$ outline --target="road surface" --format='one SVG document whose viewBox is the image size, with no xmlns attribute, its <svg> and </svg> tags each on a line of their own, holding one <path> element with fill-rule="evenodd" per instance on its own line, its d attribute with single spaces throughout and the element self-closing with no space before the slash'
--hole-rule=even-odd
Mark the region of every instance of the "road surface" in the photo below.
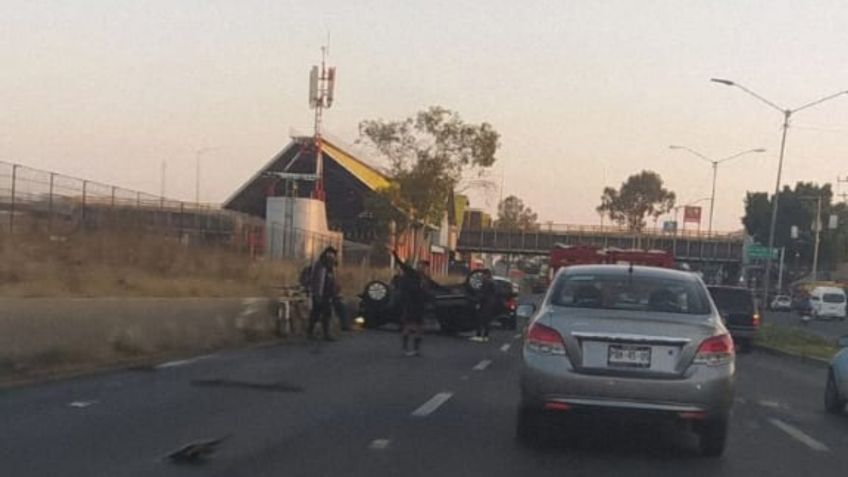
<svg viewBox="0 0 848 477">
<path fill-rule="evenodd" d="M 539 450 L 523 449 L 514 440 L 518 358 L 522 339 L 514 332 L 497 330 L 490 343 L 480 344 L 453 337 L 426 336 L 421 359 L 401 357 L 398 334 L 384 331 L 349 333 L 336 343 L 316 345 L 282 345 L 226 353 L 165 364 L 154 369 L 116 372 L 0 392 L 0 474 L 11 476 L 367 476 L 483 476 L 548 475 L 627 476 L 686 475 L 746 476 L 844 475 L 848 465 L 848 418 L 824 414 L 821 406 L 825 369 L 756 353 L 739 357 L 738 390 L 727 453 L 718 461 L 697 457 L 695 436 L 663 425 L 614 423 L 571 430 L 578 438 Z M 193 440 L 230 436 L 206 463 L 174 464 L 162 457 Z"/>
</svg>

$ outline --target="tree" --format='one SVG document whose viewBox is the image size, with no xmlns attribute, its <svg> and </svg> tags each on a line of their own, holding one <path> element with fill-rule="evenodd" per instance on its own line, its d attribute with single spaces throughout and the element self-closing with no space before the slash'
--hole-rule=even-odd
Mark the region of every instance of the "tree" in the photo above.
<svg viewBox="0 0 848 477">
<path fill-rule="evenodd" d="M 656 218 L 669 211 L 674 207 L 676 197 L 674 193 L 664 188 L 662 178 L 656 172 L 644 170 L 638 174 L 632 175 L 621 186 L 619 190 L 609 187 L 604 189 L 601 199 L 601 205 L 596 208 L 597 212 L 607 214 L 611 220 L 621 225 L 626 224 L 631 231 L 639 232 L 644 228 L 646 216 Z"/>
<path fill-rule="evenodd" d="M 848 235 L 848 211 L 845 204 L 832 204 L 833 193 L 830 184 L 821 185 L 805 182 L 797 182 L 794 189 L 789 186 L 784 186 L 780 193 L 774 240 L 775 247 L 786 247 L 786 256 L 791 263 L 797 260 L 800 268 L 809 269 L 812 261 L 814 245 L 814 227 L 818 196 L 822 196 L 822 218 L 823 226 L 820 247 L 820 269 L 828 269 L 829 265 L 844 261 L 846 257 L 846 235 Z M 745 200 L 745 214 L 742 220 L 748 234 L 761 244 L 768 244 L 773 197 L 764 192 L 747 192 Z M 832 231 L 827 228 L 830 214 L 837 214 L 839 227 Z M 793 226 L 797 227 L 799 232 L 798 238 L 791 238 L 791 231 Z"/>
<path fill-rule="evenodd" d="M 498 227 L 508 229 L 531 229 L 536 227 L 538 216 L 532 209 L 526 206 L 521 199 L 513 195 L 511 195 L 499 202 L 498 209 L 498 216 L 497 223 Z"/>
<path fill-rule="evenodd" d="M 412 224 L 428 223 L 439 224 L 444 216 L 449 197 L 461 180 L 464 172 L 471 170 L 483 170 L 493 165 L 496 159 L 495 154 L 499 146 L 499 135 L 490 124 L 484 122 L 478 125 L 467 123 L 455 112 L 435 105 L 406 119 L 394 121 L 364 120 L 359 124 L 360 142 L 372 147 L 390 161 L 389 173 L 393 186 L 378 192 L 377 197 L 365 203 L 375 221 L 382 223 L 385 230 L 387 223 L 394 222 L 400 231 Z M 407 220 L 398 219 L 402 214 Z"/>
</svg>

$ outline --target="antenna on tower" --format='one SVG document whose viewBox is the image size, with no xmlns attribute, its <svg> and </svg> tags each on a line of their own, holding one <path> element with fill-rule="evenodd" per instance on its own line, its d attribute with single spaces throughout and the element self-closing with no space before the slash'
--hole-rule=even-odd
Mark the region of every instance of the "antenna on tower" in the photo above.
<svg viewBox="0 0 848 477">
<path fill-rule="evenodd" d="M 314 129 L 314 146 L 316 157 L 316 172 L 317 180 L 313 189 L 313 198 L 324 200 L 325 196 L 323 180 L 323 162 L 321 129 L 324 109 L 332 106 L 334 100 L 335 78 L 335 67 L 327 67 L 326 63 L 329 47 L 329 33 L 328 31 L 327 43 L 321 47 L 322 58 L 320 67 L 314 64 L 310 70 L 309 97 L 309 107 L 315 110 Z"/>
</svg>

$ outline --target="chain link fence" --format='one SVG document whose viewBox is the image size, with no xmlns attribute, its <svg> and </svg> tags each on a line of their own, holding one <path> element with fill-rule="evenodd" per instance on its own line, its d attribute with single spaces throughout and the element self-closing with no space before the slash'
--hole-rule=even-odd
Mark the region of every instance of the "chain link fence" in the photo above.
<svg viewBox="0 0 848 477">
<path fill-rule="evenodd" d="M 265 226 L 263 219 L 209 205 L 180 201 L 11 163 L 0 161 L 0 236 L 27 238 L 37 236 L 61 237 L 86 232 L 117 230 L 171 235 L 187 245 L 200 244 L 216 244 L 255 256 L 264 254 Z"/>
</svg>

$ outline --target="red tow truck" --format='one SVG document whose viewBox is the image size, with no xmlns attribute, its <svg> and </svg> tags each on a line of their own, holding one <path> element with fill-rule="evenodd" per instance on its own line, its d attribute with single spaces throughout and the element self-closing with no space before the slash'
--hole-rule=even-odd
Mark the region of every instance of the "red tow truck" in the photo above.
<svg viewBox="0 0 848 477">
<path fill-rule="evenodd" d="M 662 250 L 648 250 L 632 249 L 602 248 L 593 246 L 556 244 L 550 253 L 549 279 L 552 279 L 559 268 L 575 265 L 596 264 L 628 264 L 668 268 L 674 268 L 674 259 L 672 253 Z"/>
</svg>

